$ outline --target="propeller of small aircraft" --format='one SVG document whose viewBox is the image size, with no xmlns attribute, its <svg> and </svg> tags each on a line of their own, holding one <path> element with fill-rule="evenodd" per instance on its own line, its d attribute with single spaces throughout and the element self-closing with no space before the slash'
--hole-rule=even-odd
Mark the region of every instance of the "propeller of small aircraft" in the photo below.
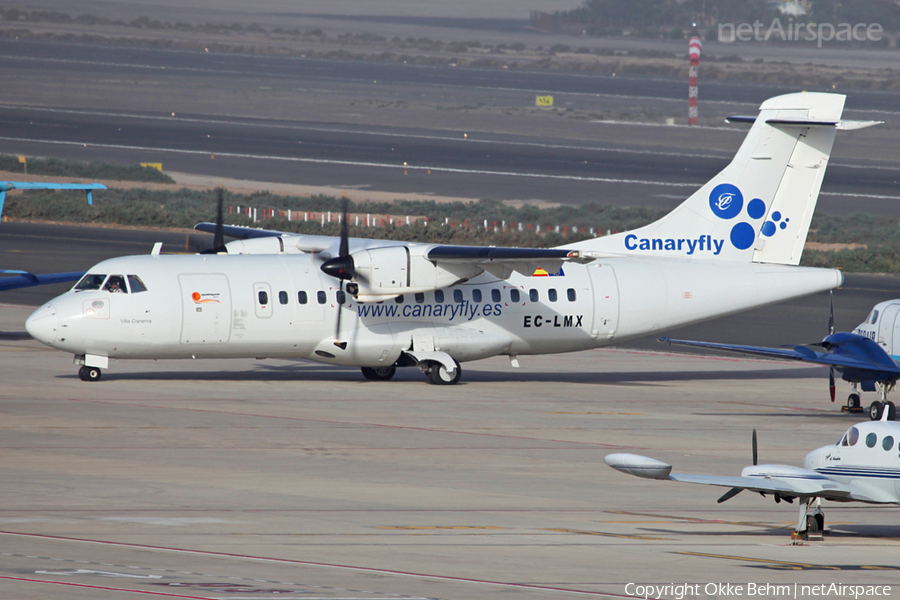
<svg viewBox="0 0 900 600">
<path fill-rule="evenodd" d="M 751 439 L 752 461 L 752 465 L 755 466 L 758 464 L 758 453 L 757 434 L 756 429 L 753 429 Z M 732 488 L 718 499 L 716 503 L 722 503 L 732 498 L 740 493 L 744 489 L 735 487 L 736 488 Z"/>
<path fill-rule="evenodd" d="M 829 388 L 831 401 L 834 402 L 836 393 L 835 378 L 835 371 L 833 366 L 829 366 Z M 830 292 L 830 296 L 829 329 L 829 336 L 834 334 L 834 317 L 833 296 L 833 292 Z"/>
</svg>

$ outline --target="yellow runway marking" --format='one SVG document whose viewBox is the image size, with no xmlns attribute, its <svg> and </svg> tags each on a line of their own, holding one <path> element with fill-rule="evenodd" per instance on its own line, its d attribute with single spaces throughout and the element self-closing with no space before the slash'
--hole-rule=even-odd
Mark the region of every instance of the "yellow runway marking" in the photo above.
<svg viewBox="0 0 900 600">
<path fill-rule="evenodd" d="M 561 414 L 584 415 L 617 415 L 638 416 L 642 416 L 644 413 L 622 412 L 588 412 L 566 411 L 545 411 L 544 415 L 545 414 Z"/>
<path fill-rule="evenodd" d="M 592 531 L 561 528 L 544 528 L 543 531 L 566 533 L 618 538 L 623 539 L 645 540 L 656 541 L 669 541 L 669 538 L 624 534 L 617 534 L 602 532 Z"/>
<path fill-rule="evenodd" d="M 379 526 L 378 529 L 399 530 L 501 530 L 507 528 L 490 526 Z"/>
</svg>

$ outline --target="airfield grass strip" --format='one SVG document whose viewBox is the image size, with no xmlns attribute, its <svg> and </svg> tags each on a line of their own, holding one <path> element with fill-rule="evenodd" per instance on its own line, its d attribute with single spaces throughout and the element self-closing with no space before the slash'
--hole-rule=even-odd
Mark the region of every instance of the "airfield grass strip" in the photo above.
<svg viewBox="0 0 900 600">
<path fill-rule="evenodd" d="M 493 199 L 483 199 L 478 201 L 441 203 L 430 200 L 410 201 L 349 203 L 350 214 L 372 214 L 378 227 L 355 227 L 351 218 L 350 234 L 357 237 L 449 244 L 548 247 L 594 237 L 582 232 L 592 228 L 604 234 L 635 229 L 661 218 L 667 211 L 643 207 L 616 207 L 594 203 L 546 208 L 531 206 L 514 207 Z M 106 190 L 96 193 L 93 207 L 86 203 L 82 192 L 41 190 L 7 198 L 5 214 L 12 219 L 97 223 L 150 227 L 192 228 L 197 222 L 214 220 L 216 201 L 215 191 L 183 189 L 164 191 L 134 188 Z M 801 265 L 840 268 L 848 272 L 900 274 L 900 222 L 896 219 L 867 214 L 855 214 L 845 217 L 817 213 L 813 218 L 808 241 L 852 247 L 833 250 L 805 250 Z M 300 197 L 268 193 L 238 194 L 225 191 L 225 206 L 256 207 L 260 216 L 263 208 L 274 209 L 275 217 L 255 223 L 247 215 L 229 214 L 226 207 L 224 217 L 226 224 L 258 227 L 296 233 L 335 236 L 339 234 L 338 216 L 342 207 L 342 198 L 323 195 Z M 405 216 L 415 217 L 410 225 L 381 225 L 380 217 L 387 215 L 405 222 Z M 332 222 L 322 225 L 320 218 L 303 221 L 306 212 L 319 214 L 332 212 Z M 569 228 L 568 235 L 555 232 L 555 226 L 561 224 Z M 505 230 L 494 232 L 494 222 L 507 225 Z M 293 221 L 286 218 L 288 210 L 292 211 Z M 523 223 L 523 231 L 518 231 L 518 223 Z"/>
</svg>

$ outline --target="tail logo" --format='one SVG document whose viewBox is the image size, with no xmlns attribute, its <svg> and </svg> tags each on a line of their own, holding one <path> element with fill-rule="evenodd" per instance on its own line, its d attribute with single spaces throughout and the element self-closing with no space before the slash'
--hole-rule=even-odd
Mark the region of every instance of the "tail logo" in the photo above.
<svg viewBox="0 0 900 600">
<path fill-rule="evenodd" d="M 724 220 L 729 220 L 738 216 L 743 208 L 743 196 L 740 190 L 734 185 L 722 183 L 716 186 L 709 195 L 710 208 L 716 216 Z"/>
<path fill-rule="evenodd" d="M 771 220 L 764 223 L 761 229 L 756 225 L 745 221 L 738 222 L 732 228 L 729 237 L 732 245 L 739 250 L 747 250 L 752 246 L 759 230 L 765 237 L 772 237 L 780 229 L 786 229 L 789 219 L 783 218 L 780 212 L 776 211 L 769 216 Z M 730 220 L 740 215 L 744 205 L 743 195 L 737 187 L 731 184 L 724 183 L 716 186 L 711 192 L 709 198 L 709 204 L 712 211 L 716 216 L 724 220 Z M 747 203 L 747 218 L 757 221 L 765 216 L 767 208 L 765 202 L 757 197 Z"/>
</svg>

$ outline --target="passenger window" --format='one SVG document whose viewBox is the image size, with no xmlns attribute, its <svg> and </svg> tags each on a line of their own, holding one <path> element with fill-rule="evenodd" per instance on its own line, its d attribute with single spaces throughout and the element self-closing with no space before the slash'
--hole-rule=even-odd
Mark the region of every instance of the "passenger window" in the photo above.
<svg viewBox="0 0 900 600">
<path fill-rule="evenodd" d="M 338 305 L 344 305 L 346 302 L 346 293 L 342 290 L 338 290 L 336 293 L 336 298 Z"/>
<path fill-rule="evenodd" d="M 548 290 L 548 298 L 550 302 L 556 302 L 557 300 L 557 292 L 555 288 L 552 288 Z"/>
<path fill-rule="evenodd" d="M 324 305 L 327 301 L 327 297 L 325 292 L 321 290 L 320 290 L 318 291 L 317 292 L 317 300 L 318 304 Z"/>
<path fill-rule="evenodd" d="M 859 430 L 855 427 L 851 427 L 848 433 L 848 440 L 849 446 L 855 446 L 859 439 Z"/>
<path fill-rule="evenodd" d="M 423 303 L 424 301 L 424 293 L 416 293 L 415 295 L 415 299 L 416 303 Z"/>
<path fill-rule="evenodd" d="M 890 451 L 893 447 L 894 440 L 892 436 L 887 436 L 883 439 L 882 446 L 885 451 Z"/>
<path fill-rule="evenodd" d="M 510 298 L 511 302 L 516 303 L 520 302 L 520 293 L 518 289 L 514 288 L 510 290 Z"/>
<path fill-rule="evenodd" d="M 99 290 L 106 277 L 106 274 L 86 274 L 76 285 L 74 289 L 79 291 L 88 290 Z"/>
<path fill-rule="evenodd" d="M 482 300 L 482 293 L 480 289 L 473 289 L 472 292 L 473 302 L 480 303 Z"/>
<path fill-rule="evenodd" d="M 872 314 L 872 318 L 871 319 L 870 324 L 875 324 L 878 319 L 879 314 L 879 310 L 874 310 Z"/>
<path fill-rule="evenodd" d="M 134 294 L 144 292 L 148 290 L 140 278 L 136 275 L 128 275 L 128 281 L 131 293 Z"/>
<path fill-rule="evenodd" d="M 404 296 L 401 294 L 395 298 L 395 302 L 399 304 L 402 304 L 404 301 Z"/>
<path fill-rule="evenodd" d="M 125 285 L 125 281 L 123 275 L 111 275 L 107 281 L 103 289 L 111 293 L 127 293 L 127 289 Z"/>
<path fill-rule="evenodd" d="M 877 441 L 877 437 L 876 433 L 872 432 L 873 433 L 868 434 L 866 438 L 866 445 L 867 447 L 872 448 L 876 445 Z"/>
<path fill-rule="evenodd" d="M 434 294 L 435 302 L 438 303 L 443 303 L 444 301 L 444 294 L 443 290 L 435 290 Z"/>
<path fill-rule="evenodd" d="M 501 300 L 501 295 L 500 290 L 496 289 L 492 289 L 491 292 L 491 296 L 492 302 L 500 302 Z"/>
<path fill-rule="evenodd" d="M 529 290 L 529 298 L 531 302 L 539 302 L 539 294 L 538 290 L 534 289 L 530 289 L 532 290 Z"/>
<path fill-rule="evenodd" d="M 456 288 L 453 292 L 454 301 L 458 303 L 462 302 L 463 300 L 463 294 L 461 290 Z"/>
<path fill-rule="evenodd" d="M 266 291 L 259 290 L 258 295 L 258 300 L 259 304 L 264 306 L 268 304 L 268 295 Z"/>
<path fill-rule="evenodd" d="M 287 305 L 289 300 L 288 293 L 285 291 L 280 291 L 279 294 L 279 303 L 282 305 Z"/>
<path fill-rule="evenodd" d="M 570 289 L 567 289 L 567 298 L 569 302 L 575 302 L 576 300 L 576 290 L 572 288 L 568 288 Z"/>
<path fill-rule="evenodd" d="M 306 292 L 304 291 L 298 291 L 298 300 L 299 304 L 307 304 L 308 302 L 308 296 Z"/>
</svg>

